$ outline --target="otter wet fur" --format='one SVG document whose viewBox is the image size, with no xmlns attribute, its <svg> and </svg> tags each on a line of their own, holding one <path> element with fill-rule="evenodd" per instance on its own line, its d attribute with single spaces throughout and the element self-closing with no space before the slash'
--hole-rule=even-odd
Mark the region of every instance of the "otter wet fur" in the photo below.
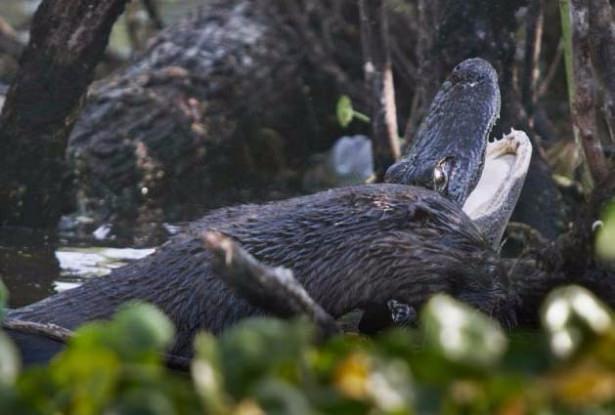
<svg viewBox="0 0 615 415">
<path fill-rule="evenodd" d="M 453 203 L 435 192 L 416 187 L 392 184 L 380 184 L 344 188 L 262 205 L 246 205 L 217 210 L 188 226 L 185 230 L 144 259 L 115 270 L 107 276 L 90 280 L 79 287 L 59 293 L 39 302 L 8 312 L 10 318 L 57 324 L 72 329 L 87 321 L 109 318 L 121 304 L 133 300 L 142 300 L 155 304 L 169 316 L 177 328 L 176 340 L 171 353 L 187 356 L 191 355 L 193 337 L 199 329 L 217 333 L 240 319 L 263 313 L 237 296 L 214 274 L 211 254 L 203 247 L 201 236 L 205 230 L 215 230 L 236 240 L 250 253 L 265 264 L 288 266 L 316 302 L 335 318 L 372 302 L 387 302 L 391 297 L 417 308 L 434 292 L 448 292 L 494 316 L 506 311 L 507 288 L 498 277 L 497 256 L 464 213 Z M 23 351 L 27 349 L 23 336 L 15 336 Z"/>
</svg>

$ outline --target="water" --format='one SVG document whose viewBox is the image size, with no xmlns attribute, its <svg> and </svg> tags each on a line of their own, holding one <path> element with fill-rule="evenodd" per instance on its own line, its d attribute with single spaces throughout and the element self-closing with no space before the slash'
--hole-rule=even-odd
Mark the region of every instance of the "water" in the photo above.
<svg viewBox="0 0 615 415">
<path fill-rule="evenodd" d="M 56 292 L 75 287 L 90 278 L 104 276 L 113 269 L 152 253 L 154 249 L 150 248 L 136 249 L 122 246 L 121 242 L 114 246 L 95 246 L 93 241 L 85 241 L 76 239 L 58 238 L 54 233 L 12 228 L 0 228 L 0 277 L 10 291 L 9 307 L 19 307 L 40 300 Z"/>
</svg>

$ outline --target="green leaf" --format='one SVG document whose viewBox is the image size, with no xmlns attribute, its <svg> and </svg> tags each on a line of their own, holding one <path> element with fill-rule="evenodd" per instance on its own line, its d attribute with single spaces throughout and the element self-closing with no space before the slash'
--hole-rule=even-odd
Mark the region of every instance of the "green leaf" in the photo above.
<svg viewBox="0 0 615 415">
<path fill-rule="evenodd" d="M 160 353 L 169 345 L 173 338 L 174 334 L 174 328 L 172 323 L 164 313 L 154 306 L 146 303 L 132 303 L 119 310 L 113 321 L 113 327 L 118 336 L 117 340 L 121 350 L 132 355 L 151 351 Z"/>
<path fill-rule="evenodd" d="M 352 121 L 354 117 L 354 111 L 352 105 L 351 99 L 346 95 L 342 95 L 339 99 L 337 103 L 337 109 L 336 111 L 339 124 L 345 129 Z"/>
<path fill-rule="evenodd" d="M 303 320 L 291 321 L 285 321 L 274 319 L 255 318 L 244 320 L 224 333 L 220 339 L 220 357 L 227 389 L 235 397 L 242 396 L 261 379 L 266 376 L 274 374 L 288 380 L 296 380 L 299 375 L 301 362 L 313 336 L 313 327 Z"/>
<path fill-rule="evenodd" d="M 603 224 L 597 232 L 595 243 L 595 250 L 597 258 L 603 261 L 609 261 L 607 262 L 615 261 L 615 201 L 611 201 L 604 210 L 602 216 L 602 224 Z"/>
<path fill-rule="evenodd" d="M 115 386 L 120 375 L 121 367 L 120 361 L 114 352 L 103 347 L 89 348 L 70 347 L 50 364 L 50 374 L 57 389 L 56 394 L 62 397 L 62 412 L 88 414 L 101 413 L 107 401 L 112 398 Z"/>
</svg>

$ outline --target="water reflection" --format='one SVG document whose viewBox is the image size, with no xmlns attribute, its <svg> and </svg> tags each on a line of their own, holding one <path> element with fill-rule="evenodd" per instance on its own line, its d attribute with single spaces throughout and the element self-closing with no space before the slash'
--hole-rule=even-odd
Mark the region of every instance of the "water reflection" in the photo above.
<svg viewBox="0 0 615 415">
<path fill-rule="evenodd" d="M 0 277 L 8 288 L 10 294 L 9 307 L 18 307 L 38 301 L 56 292 L 75 287 L 87 279 L 108 274 L 111 270 L 134 260 L 139 259 L 153 252 L 151 248 L 141 249 L 110 247 L 83 247 L 73 245 L 78 241 L 60 240 L 52 233 L 19 228 L 0 228 Z"/>
<path fill-rule="evenodd" d="M 60 271 L 58 278 L 54 282 L 54 287 L 56 291 L 62 291 L 77 286 L 85 279 L 95 276 L 102 276 L 110 273 L 112 269 L 117 268 L 131 261 L 139 259 L 152 253 L 154 249 L 113 248 L 101 247 L 82 248 L 78 247 L 61 247 L 55 251 L 55 256 L 59 263 Z"/>
<path fill-rule="evenodd" d="M 25 229 L 0 227 L 0 276 L 9 290 L 10 296 L 9 307 L 16 307 L 37 301 L 53 293 L 53 281 L 58 277 L 60 269 L 59 264 L 54 254 L 56 243 L 52 234 Z"/>
</svg>

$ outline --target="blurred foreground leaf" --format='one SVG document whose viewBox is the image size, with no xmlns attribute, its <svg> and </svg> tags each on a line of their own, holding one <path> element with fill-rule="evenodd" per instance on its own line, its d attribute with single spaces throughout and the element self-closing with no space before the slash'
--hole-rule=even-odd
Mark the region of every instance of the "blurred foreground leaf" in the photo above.
<svg viewBox="0 0 615 415">
<path fill-rule="evenodd" d="M 429 345 L 439 351 L 446 359 L 458 363 L 479 368 L 488 368 L 497 363 L 506 350 L 507 339 L 498 323 L 472 308 L 444 294 L 437 294 L 427 304 L 423 312 L 421 320 L 426 335 L 426 339 Z"/>
<path fill-rule="evenodd" d="M 568 286 L 559 288 L 550 293 L 543 307 L 542 314 L 543 325 L 548 332 L 551 349 L 554 354 L 561 358 L 566 358 L 571 356 L 580 349 L 582 345 L 585 345 L 613 329 L 613 321 L 610 310 L 589 291 L 583 287 L 575 286 Z"/>
<path fill-rule="evenodd" d="M 4 317 L 6 308 L 8 303 L 8 290 L 7 290 L 5 285 L 1 279 L 0 280 L 0 321 L 2 321 Z"/>
<path fill-rule="evenodd" d="M 596 255 L 600 260 L 610 262 L 615 261 L 615 201 L 610 201 L 604 210 L 601 218 L 603 225 L 597 232 L 595 244 Z"/>
<path fill-rule="evenodd" d="M 313 326 L 307 320 L 246 319 L 218 336 L 204 333 L 197 335 L 190 376 L 166 369 L 161 356 L 171 343 L 174 330 L 168 319 L 155 307 L 135 303 L 121 309 L 111 321 L 92 322 L 81 327 L 63 352 L 47 366 L 27 369 L 19 375 L 10 341 L 0 335 L 0 413 L 14 414 L 170 414 L 174 413 L 240 415 L 336 413 L 341 415 L 370 414 L 535 414 L 611 413 L 615 400 L 615 329 L 610 310 L 584 289 L 572 286 L 555 290 L 544 305 L 544 321 L 547 336 L 540 332 L 512 334 L 510 344 L 497 323 L 473 309 L 445 295 L 435 295 L 421 311 L 421 328 L 391 330 L 374 339 L 352 334 L 336 336 L 321 344 L 314 343 Z M 567 353 L 575 359 L 552 359 L 553 353 L 563 357 L 553 344 L 562 331 L 571 339 L 579 339 Z"/>
<path fill-rule="evenodd" d="M 20 359 L 17 350 L 11 341 L 4 333 L 0 332 L 0 384 L 10 385 L 13 384 L 19 372 L 20 366 Z"/>
</svg>

